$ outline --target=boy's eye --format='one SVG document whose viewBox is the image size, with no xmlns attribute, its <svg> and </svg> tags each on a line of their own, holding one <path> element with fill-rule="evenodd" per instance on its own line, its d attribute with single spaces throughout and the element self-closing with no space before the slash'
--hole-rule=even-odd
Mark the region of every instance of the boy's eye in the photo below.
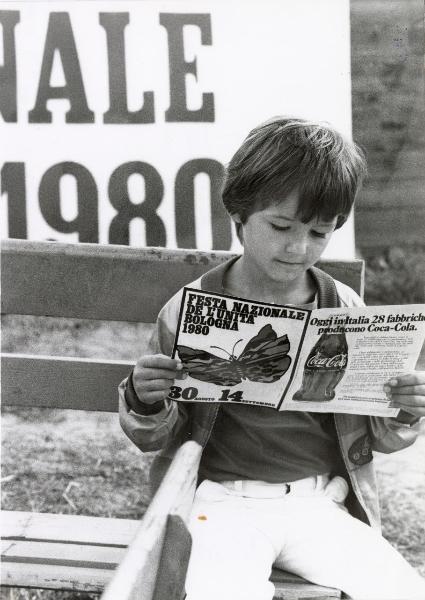
<svg viewBox="0 0 425 600">
<path fill-rule="evenodd" d="M 278 225 L 272 222 L 271 221 L 270 225 L 273 230 L 282 232 L 283 231 L 287 231 L 290 229 L 290 225 Z M 314 237 L 325 239 L 331 232 L 325 231 L 327 232 L 322 232 L 315 230 L 311 230 L 310 234 Z"/>
<path fill-rule="evenodd" d="M 284 231 L 289 229 L 289 227 L 287 226 L 279 226 L 273 223 L 271 223 L 272 230 L 273 229 L 277 231 Z"/>
<path fill-rule="evenodd" d="M 312 229 L 311 234 L 315 237 L 322 238 L 326 238 L 326 237 L 328 234 L 328 232 L 321 232 L 313 230 Z"/>
</svg>

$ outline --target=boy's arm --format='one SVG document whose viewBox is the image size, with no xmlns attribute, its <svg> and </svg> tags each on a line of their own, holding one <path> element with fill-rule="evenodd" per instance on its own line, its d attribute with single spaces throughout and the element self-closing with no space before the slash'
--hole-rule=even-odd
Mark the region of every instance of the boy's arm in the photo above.
<svg viewBox="0 0 425 600">
<path fill-rule="evenodd" d="M 124 432 L 127 436 L 138 448 L 144 452 L 154 451 L 163 448 L 174 435 L 174 431 L 178 430 L 186 419 L 183 413 L 183 406 L 180 410 L 173 401 L 164 402 L 164 406 L 157 412 L 143 414 L 134 410 L 130 405 L 125 391 L 127 380 L 124 380 L 119 387 L 119 416 L 120 424 Z"/>
<path fill-rule="evenodd" d="M 187 407 L 181 403 L 163 400 L 151 404 L 143 403 L 138 397 L 135 391 L 131 374 L 119 385 L 119 411 L 120 425 L 131 441 L 143 451 L 147 452 L 161 449 L 165 446 L 184 429 L 188 419 Z M 164 306 L 159 315 L 145 354 L 163 354 L 170 356 L 172 351 L 181 297 L 180 291 Z"/>
</svg>

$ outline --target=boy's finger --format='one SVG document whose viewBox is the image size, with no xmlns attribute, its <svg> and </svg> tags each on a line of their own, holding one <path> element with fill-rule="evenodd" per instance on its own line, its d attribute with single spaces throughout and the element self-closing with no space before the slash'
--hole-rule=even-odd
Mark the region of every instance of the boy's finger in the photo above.
<svg viewBox="0 0 425 600">
<path fill-rule="evenodd" d="M 420 371 L 414 371 L 416 372 L 409 373 L 391 378 L 385 385 L 392 387 L 398 387 L 425 384 L 425 373 Z"/>
<path fill-rule="evenodd" d="M 179 359 L 173 359 L 164 355 L 148 355 L 143 357 L 139 360 L 138 364 L 144 368 L 173 369 L 182 369 L 182 364 Z"/>
<path fill-rule="evenodd" d="M 189 371 L 185 368 L 183 366 L 183 369 L 180 369 L 176 371 L 176 379 L 181 380 L 182 380 L 186 379 L 189 375 Z"/>
<path fill-rule="evenodd" d="M 154 391 L 146 392 L 143 397 L 143 402 L 147 404 L 151 404 L 166 399 L 169 393 L 169 392 L 168 388 L 167 391 Z"/>
<path fill-rule="evenodd" d="M 162 369 L 146 368 L 142 368 L 137 370 L 133 376 L 133 379 L 138 380 L 139 378 L 147 381 L 151 380 L 162 379 L 166 379 L 170 381 L 170 382 L 174 380 L 176 375 L 176 369 Z"/>
<path fill-rule="evenodd" d="M 397 394 L 391 397 L 391 402 L 390 406 L 396 408 L 401 407 L 399 408 L 412 409 L 422 409 L 425 415 L 425 397 L 416 395 L 408 395 L 406 396 Z"/>
<path fill-rule="evenodd" d="M 394 396 L 395 394 L 400 395 L 425 396 L 425 383 L 420 385 L 410 385 L 394 387 L 387 385 L 384 386 L 384 390 L 388 395 Z"/>
<path fill-rule="evenodd" d="M 143 388 L 148 392 L 155 391 L 163 391 L 163 392 L 168 394 L 170 387 L 170 380 L 166 379 L 156 379 L 158 380 L 153 380 L 145 381 Z"/>
</svg>

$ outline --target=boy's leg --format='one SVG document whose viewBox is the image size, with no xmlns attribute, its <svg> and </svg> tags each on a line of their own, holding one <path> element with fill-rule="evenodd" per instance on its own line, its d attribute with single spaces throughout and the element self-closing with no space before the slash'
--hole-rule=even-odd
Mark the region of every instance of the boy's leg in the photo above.
<svg viewBox="0 0 425 600">
<path fill-rule="evenodd" d="M 316 503 L 314 510 L 308 512 L 305 499 L 299 499 L 299 507 L 294 503 L 291 527 L 287 532 L 287 541 L 275 564 L 318 584 L 339 588 L 355 600 L 425 600 L 425 582 L 398 552 L 377 532 L 349 514 L 330 499 L 324 498 L 310 499 Z M 298 511 L 298 518 L 294 517 Z"/>
<path fill-rule="evenodd" d="M 219 484 L 206 481 L 200 487 L 195 498 L 190 527 L 192 538 L 192 551 L 186 581 L 187 600 L 272 600 L 274 593 L 274 586 L 269 580 L 272 565 L 277 552 L 264 533 L 255 526 L 255 515 L 247 508 L 243 498 L 233 497 Z"/>
</svg>

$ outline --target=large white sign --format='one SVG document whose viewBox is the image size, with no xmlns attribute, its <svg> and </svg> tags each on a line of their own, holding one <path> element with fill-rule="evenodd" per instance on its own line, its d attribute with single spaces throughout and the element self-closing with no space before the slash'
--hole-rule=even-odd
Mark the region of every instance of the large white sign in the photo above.
<svg viewBox="0 0 425 600">
<path fill-rule="evenodd" d="M 328 121 L 350 136 L 351 128 L 349 14 L 349 0 L 210 1 L 166 2 L 2 2 L 0 14 L 4 49 L 0 74 L 0 107 L 4 161 L 1 172 L 2 210 L 2 235 L 21 238 L 211 249 L 236 249 L 238 245 L 228 217 L 221 206 L 220 187 L 224 166 L 252 127 L 274 115 L 287 114 Z M 354 251 L 352 222 L 339 231 L 327 256 L 352 256 Z"/>
</svg>

